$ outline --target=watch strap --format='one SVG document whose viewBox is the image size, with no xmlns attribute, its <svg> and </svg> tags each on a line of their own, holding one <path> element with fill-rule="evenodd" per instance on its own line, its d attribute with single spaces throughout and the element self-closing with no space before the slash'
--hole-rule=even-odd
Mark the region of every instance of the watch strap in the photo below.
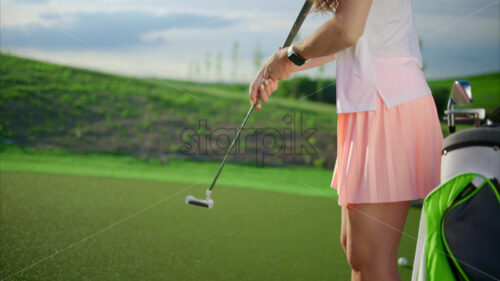
<svg viewBox="0 0 500 281">
<path fill-rule="evenodd" d="M 299 66 L 303 65 L 306 61 L 300 54 L 296 53 L 293 49 L 294 44 L 293 44 L 288 48 L 287 53 L 288 59 L 294 63 L 295 65 Z"/>
</svg>

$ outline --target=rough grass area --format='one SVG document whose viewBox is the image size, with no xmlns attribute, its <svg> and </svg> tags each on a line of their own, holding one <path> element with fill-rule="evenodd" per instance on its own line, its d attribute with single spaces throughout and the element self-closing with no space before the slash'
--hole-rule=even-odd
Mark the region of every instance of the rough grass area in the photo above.
<svg viewBox="0 0 500 281">
<path fill-rule="evenodd" d="M 185 194 L 203 194 L 205 186 L 152 181 L 116 179 L 97 177 L 8 172 L 2 171 L 1 178 L 0 279 L 13 280 L 250 280 L 348 280 L 349 270 L 339 242 L 340 210 L 335 199 L 313 197 L 222 186 L 217 189 L 215 209 L 209 210 L 186 206 L 183 201 Z M 404 232 L 411 237 L 417 237 L 419 209 L 412 209 Z M 416 241 L 403 235 L 400 253 L 412 262 Z M 410 270 L 402 268 L 403 280 L 410 280 Z"/>
<path fill-rule="evenodd" d="M 0 113 L 0 139 L 19 145 L 35 146 L 40 149 L 61 148 L 83 153 L 92 152 L 119 153 L 143 158 L 156 157 L 165 158 L 186 156 L 206 160 L 220 160 L 250 107 L 247 89 L 240 86 L 203 84 L 146 78 L 132 78 L 64 66 L 1 54 L 0 59 Z M 246 163 L 258 161 L 270 165 L 300 164 L 333 167 L 336 148 L 336 121 L 335 106 L 305 101 L 297 101 L 276 97 L 267 103 L 264 110 L 254 113 L 242 135 L 239 147 L 244 152 L 235 156 L 232 160 Z M 303 145 L 316 147 L 303 152 Z M 257 159 L 264 154 L 272 156 L 264 159 Z M 293 150 L 300 150 L 300 153 L 288 153 Z"/>
</svg>

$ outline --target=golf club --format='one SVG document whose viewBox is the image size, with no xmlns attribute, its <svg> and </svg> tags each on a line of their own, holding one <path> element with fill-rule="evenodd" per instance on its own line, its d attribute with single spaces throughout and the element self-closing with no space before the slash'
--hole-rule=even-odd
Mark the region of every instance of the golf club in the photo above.
<svg viewBox="0 0 500 281">
<path fill-rule="evenodd" d="M 205 195 L 205 199 L 199 199 L 191 195 L 187 196 L 185 199 L 185 203 L 190 205 L 207 208 L 213 208 L 215 202 L 210 197 L 211 193 L 220 174 L 225 164 L 226 159 L 227 159 L 240 135 L 241 132 L 248 120 L 252 114 L 257 104 L 253 104 L 247 114 L 242 123 L 225 156 L 215 177 L 210 186 L 207 190 Z M 306 0 L 285 41 L 283 48 L 290 46 L 294 39 L 298 31 L 303 23 L 313 4 L 311 0 Z"/>
</svg>

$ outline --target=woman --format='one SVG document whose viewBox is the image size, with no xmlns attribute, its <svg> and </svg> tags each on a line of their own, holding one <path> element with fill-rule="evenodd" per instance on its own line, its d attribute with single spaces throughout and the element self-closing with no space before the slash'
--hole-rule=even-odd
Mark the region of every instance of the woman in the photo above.
<svg viewBox="0 0 500 281">
<path fill-rule="evenodd" d="M 316 12 L 332 11 L 333 16 L 308 37 L 287 48 L 281 49 L 272 55 L 257 74 L 250 87 L 250 100 L 259 110 L 278 86 L 278 81 L 288 78 L 292 73 L 320 65 L 336 59 L 337 103 L 338 124 L 337 157 L 331 186 L 338 191 L 338 202 L 342 209 L 341 243 L 352 271 L 350 280 L 400 280 L 397 270 L 397 250 L 411 201 L 424 197 L 439 183 L 440 165 L 440 151 L 443 138 L 433 98 L 422 71 L 422 61 L 415 28 L 411 0 L 314 0 Z"/>
</svg>

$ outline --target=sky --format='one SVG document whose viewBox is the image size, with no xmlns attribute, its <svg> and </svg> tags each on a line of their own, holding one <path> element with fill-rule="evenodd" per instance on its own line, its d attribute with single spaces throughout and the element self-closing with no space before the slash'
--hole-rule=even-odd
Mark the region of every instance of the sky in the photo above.
<svg viewBox="0 0 500 281">
<path fill-rule="evenodd" d="M 255 74 L 258 66 L 282 44 L 303 4 L 303 0 L 192 0 L 188 1 L 166 0 L 0 0 L 0 48 L 2 52 L 59 63 L 132 76 L 139 76 L 212 81 L 249 81 Z M 500 71 L 500 0 L 413 0 L 417 31 L 423 42 L 422 52 L 425 65 L 424 73 L 428 79 L 449 78 Z M 303 38 L 310 34 L 332 15 L 310 14 L 300 31 L 299 37 Z M 313 69 L 304 73 L 309 76 L 335 78 L 335 63 L 330 63 L 323 69 Z"/>
</svg>

